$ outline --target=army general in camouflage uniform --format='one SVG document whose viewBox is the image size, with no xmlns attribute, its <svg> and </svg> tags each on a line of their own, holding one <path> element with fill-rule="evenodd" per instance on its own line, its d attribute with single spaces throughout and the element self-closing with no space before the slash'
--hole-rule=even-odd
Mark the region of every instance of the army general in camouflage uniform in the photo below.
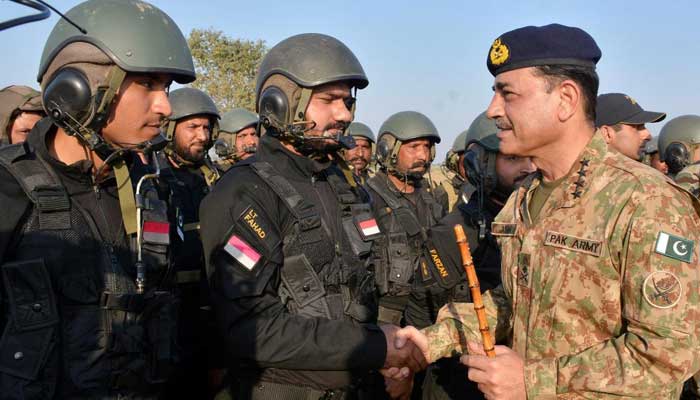
<svg viewBox="0 0 700 400">
<path fill-rule="evenodd" d="M 424 336 L 411 327 L 399 333 L 415 341 L 431 361 L 458 351 L 472 353 L 461 360 L 470 368 L 469 376 L 489 398 L 678 398 L 683 381 L 700 368 L 698 357 L 698 250 L 700 204 L 656 171 L 609 150 L 593 124 L 598 78 L 594 68 L 601 52 L 592 38 L 580 29 L 556 25 L 522 28 L 506 33 L 493 43 L 487 64 L 495 79 L 495 93 L 487 113 L 498 122 L 501 152 L 531 157 L 539 171 L 511 196 L 491 228 L 499 238 L 502 254 L 502 285 L 483 296 L 489 322 L 497 341 L 509 346 L 496 346 L 496 358 L 487 358 L 478 343 L 480 335 L 472 303 L 453 304 L 441 309 L 437 324 L 423 330 Z"/>
</svg>

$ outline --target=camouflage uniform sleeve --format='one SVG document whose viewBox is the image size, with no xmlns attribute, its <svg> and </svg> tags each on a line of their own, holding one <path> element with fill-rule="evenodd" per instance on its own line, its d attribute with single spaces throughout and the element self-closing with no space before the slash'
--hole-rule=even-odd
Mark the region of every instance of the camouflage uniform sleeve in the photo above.
<svg viewBox="0 0 700 400">
<path fill-rule="evenodd" d="M 626 216 L 620 217 L 610 239 L 611 261 L 619 267 L 619 277 L 609 277 L 620 280 L 621 318 L 620 335 L 595 343 L 581 352 L 561 357 L 527 361 L 525 367 L 525 381 L 529 398 L 550 398 L 558 394 L 574 393 L 585 396 L 585 392 L 597 398 L 603 393 L 613 396 L 624 396 L 644 398 L 679 398 L 683 381 L 700 368 L 697 354 L 698 342 L 699 290 L 698 245 L 699 233 L 697 208 L 690 202 L 690 197 L 674 189 L 675 194 L 668 191 L 640 199 L 633 197 Z"/>
<path fill-rule="evenodd" d="M 481 336 L 473 303 L 450 303 L 442 307 L 438 315 L 436 324 L 422 330 L 428 339 L 430 355 L 428 362 L 432 363 L 443 357 L 449 357 L 459 354 L 466 353 L 466 348 L 467 341 L 481 342 Z M 502 286 L 499 286 L 482 294 L 482 298 L 486 311 L 490 332 L 497 342 L 502 342 L 507 338 L 510 328 L 511 305 Z"/>
<path fill-rule="evenodd" d="M 700 197 L 700 175 L 698 175 L 698 169 L 700 169 L 700 166 L 692 165 L 687 167 L 678 173 L 675 177 L 675 181 L 678 185 L 692 193 L 696 197 Z"/>
</svg>

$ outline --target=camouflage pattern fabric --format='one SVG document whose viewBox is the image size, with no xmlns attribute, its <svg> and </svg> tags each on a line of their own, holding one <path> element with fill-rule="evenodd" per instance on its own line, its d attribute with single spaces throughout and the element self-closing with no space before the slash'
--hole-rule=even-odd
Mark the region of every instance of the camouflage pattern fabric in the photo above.
<svg viewBox="0 0 700 400">
<path fill-rule="evenodd" d="M 532 226 L 528 213 L 527 201 L 541 180 L 536 176 L 513 194 L 493 224 L 494 235 L 498 235 L 502 253 L 502 286 L 485 294 L 484 301 L 496 339 L 511 346 L 524 360 L 527 397 L 531 399 L 564 398 L 633 398 L 678 399 L 684 381 L 700 368 L 698 353 L 700 308 L 698 254 L 700 235 L 700 203 L 658 172 L 614 152 L 610 152 L 598 132 L 585 149 L 562 184 L 554 190 L 544 205 L 538 225 Z M 431 361 L 464 350 L 465 340 L 481 341 L 472 304 L 450 304 L 441 310 L 436 325 L 425 329 L 431 348 Z"/>
<path fill-rule="evenodd" d="M 677 174 L 674 179 L 677 184 L 692 193 L 696 197 L 700 197 L 700 163 L 696 163 L 690 165 L 686 167 Z"/>
</svg>

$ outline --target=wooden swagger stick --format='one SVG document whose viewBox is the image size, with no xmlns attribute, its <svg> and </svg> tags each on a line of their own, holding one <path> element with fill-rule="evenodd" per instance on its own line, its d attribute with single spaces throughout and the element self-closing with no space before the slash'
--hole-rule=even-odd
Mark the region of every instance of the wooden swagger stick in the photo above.
<svg viewBox="0 0 700 400">
<path fill-rule="evenodd" d="M 475 311 L 477 315 L 478 321 L 483 343 L 484 350 L 487 356 L 491 358 L 495 357 L 495 353 L 494 342 L 491 336 L 485 311 L 481 295 L 479 282 L 475 270 L 469 246 L 463 227 L 459 224 L 453 226 L 462 261 L 462 265 L 466 273 Z"/>
</svg>

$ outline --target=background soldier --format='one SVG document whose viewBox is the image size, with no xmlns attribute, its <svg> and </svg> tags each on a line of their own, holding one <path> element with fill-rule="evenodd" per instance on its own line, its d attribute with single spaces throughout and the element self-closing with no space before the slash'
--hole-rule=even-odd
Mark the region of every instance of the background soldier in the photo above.
<svg viewBox="0 0 700 400">
<path fill-rule="evenodd" d="M 700 116 L 694 115 L 685 115 L 674 118 L 666 123 L 659 134 L 659 152 L 668 167 L 668 172 L 678 184 L 698 197 L 700 192 Z"/>
<path fill-rule="evenodd" d="M 645 158 L 644 163 L 659 171 L 665 175 L 668 174 L 668 167 L 665 162 L 661 160 L 658 144 L 659 136 L 655 136 L 650 140 L 648 141 L 645 150 Z"/>
<path fill-rule="evenodd" d="M 259 138 L 257 129 L 258 121 L 258 115 L 243 108 L 236 108 L 225 113 L 222 118 L 218 137 L 214 145 L 215 152 L 219 158 L 216 163 L 221 173 L 226 172 L 232 165 L 253 155 L 257 150 Z"/>
<path fill-rule="evenodd" d="M 358 178 L 361 184 L 365 184 L 370 177 L 371 172 L 370 167 L 374 157 L 375 137 L 371 129 L 365 124 L 358 122 L 352 122 L 346 130 L 346 134 L 354 138 L 355 144 L 354 148 L 344 150 L 343 155 L 345 160 L 353 170 L 353 174 Z"/>
<path fill-rule="evenodd" d="M 478 383 L 488 399 L 579 397 L 616 398 L 625 397 L 678 398 L 683 381 L 700 367 L 697 351 L 698 341 L 698 252 L 700 203 L 686 192 L 674 186 L 654 171 L 609 149 L 593 125 L 597 79 L 594 67 L 602 54 L 593 39 L 582 30 L 555 24 L 541 27 L 524 27 L 504 34 L 493 43 L 487 61 L 489 69 L 495 77 L 495 92 L 486 115 L 496 119 L 501 152 L 531 157 L 539 172 L 513 193 L 492 225 L 492 234 L 498 238 L 502 256 L 503 285 L 484 294 L 486 311 L 496 342 L 505 341 L 513 347 L 495 346 L 495 358 L 485 357 L 473 304 L 455 303 L 442 309 L 436 325 L 425 329 L 426 338 L 410 327 L 398 334 L 413 336 L 432 361 L 468 347 L 462 337 L 470 341 L 463 363 L 469 367 L 469 379 Z"/>
<path fill-rule="evenodd" d="M 219 115 L 216 105 L 206 93 L 194 88 L 182 88 L 171 92 L 169 96 L 172 112 L 165 125 L 167 137 L 170 141 L 164 151 L 165 156 L 161 158 L 161 174 L 163 197 L 168 199 L 169 209 L 170 232 L 172 237 L 170 270 L 175 276 L 180 296 L 179 317 L 188 323 L 179 325 L 178 339 L 182 353 L 177 370 L 171 378 L 164 396 L 187 398 L 202 398 L 207 390 L 207 361 L 216 359 L 221 349 L 213 350 L 215 326 L 212 315 L 206 311 L 209 305 L 204 256 L 199 231 L 199 205 L 209 190 L 205 177 L 212 173 L 207 160 L 207 152 L 211 145 L 211 139 L 217 133 Z"/>
<path fill-rule="evenodd" d="M 646 143 L 651 139 L 651 134 L 645 126 L 646 123 L 660 122 L 666 117 L 665 113 L 646 111 L 632 98 L 626 94 L 616 93 L 609 93 L 598 96 L 596 110 L 596 126 L 600 131 L 604 139 L 609 146 L 630 158 L 640 161 L 644 155 Z"/>
<path fill-rule="evenodd" d="M 256 90 L 257 107 L 264 130 L 256 157 L 238 163 L 228 171 L 202 204 L 202 234 L 211 282 L 213 303 L 230 358 L 233 380 L 229 395 L 235 399 L 253 398 L 258 399 L 354 398 L 367 388 L 367 371 L 410 362 L 414 370 L 422 364 L 422 356 L 411 360 L 407 351 L 395 352 L 393 334 L 398 328 L 389 326 L 377 327 L 375 287 L 370 261 L 372 242 L 379 234 L 369 205 L 362 202 L 353 178 L 348 180 L 329 159 L 337 160 L 345 129 L 352 119 L 355 100 L 351 88 L 363 89 L 369 83 L 361 65 L 352 52 L 337 39 L 322 34 L 302 34 L 285 39 L 270 50 L 261 63 Z"/>
<path fill-rule="evenodd" d="M 430 229 L 425 256 L 428 273 L 421 279 L 421 283 L 412 293 L 406 313 L 406 323 L 421 328 L 434 324 L 439 309 L 447 303 L 455 301 L 467 302 L 471 301 L 453 228 L 457 224 L 462 224 L 468 239 L 482 292 L 496 287 L 500 284 L 501 258 L 496 240 L 491 233 L 491 224 L 512 191 L 530 174 L 535 170 L 529 158 L 505 155 L 499 152 L 498 129 L 494 121 L 487 118 L 486 113 L 482 113 L 472 122 L 465 136 L 464 166 L 468 177 L 475 190 L 468 202 L 463 203 Z M 482 398 L 475 384 L 464 379 L 468 371 L 453 357 L 429 368 L 428 376 L 423 386 L 423 399 L 468 398 Z"/>
<path fill-rule="evenodd" d="M 466 203 L 471 195 L 474 191 L 474 187 L 467 181 L 467 177 L 463 161 L 464 160 L 465 142 L 467 134 L 467 129 L 459 134 L 453 143 L 452 148 L 447 152 L 444 164 L 441 169 L 446 178 L 440 182 L 435 191 L 435 197 L 441 201 L 441 203 L 447 212 L 452 212 L 459 204 Z"/>
<path fill-rule="evenodd" d="M 437 130 L 431 121 L 423 114 L 412 111 L 403 111 L 390 116 L 380 127 L 377 148 L 377 160 L 381 170 L 366 183 L 372 199 L 372 207 L 383 235 L 382 258 L 377 274 L 381 297 L 379 309 L 379 321 L 398 325 L 402 323 L 405 308 L 426 237 L 427 229 L 436 224 L 444 215 L 443 207 L 437 203 L 429 189 L 428 183 L 423 177 L 434 157 L 436 145 L 440 140 Z"/>
<path fill-rule="evenodd" d="M 167 277 L 168 225 L 164 203 L 147 195 L 140 180 L 136 188 L 140 205 L 149 204 L 148 210 L 136 211 L 134 188 L 128 170 L 136 158 L 144 158 L 158 148 L 161 120 L 171 113 L 167 92 L 172 79 L 185 84 L 196 78 L 187 42 L 173 20 L 155 6 L 138 1 L 91 0 L 74 7 L 55 25 L 45 45 L 38 74 L 44 106 L 49 116 L 36 124 L 25 143 L 0 149 L 0 206 L 5 214 L 0 223 L 0 260 L 3 274 L 0 353 L 5 355 L 0 374 L 0 392 L 4 399 L 127 398 L 156 398 L 176 358 L 176 299 Z M 87 33 L 82 32 L 66 20 L 71 20 Z"/>
<path fill-rule="evenodd" d="M 24 142 L 28 134 L 36 123 L 45 116 L 39 92 L 27 86 L 12 85 L 0 90 L 0 147 L 10 144 Z"/>
</svg>

